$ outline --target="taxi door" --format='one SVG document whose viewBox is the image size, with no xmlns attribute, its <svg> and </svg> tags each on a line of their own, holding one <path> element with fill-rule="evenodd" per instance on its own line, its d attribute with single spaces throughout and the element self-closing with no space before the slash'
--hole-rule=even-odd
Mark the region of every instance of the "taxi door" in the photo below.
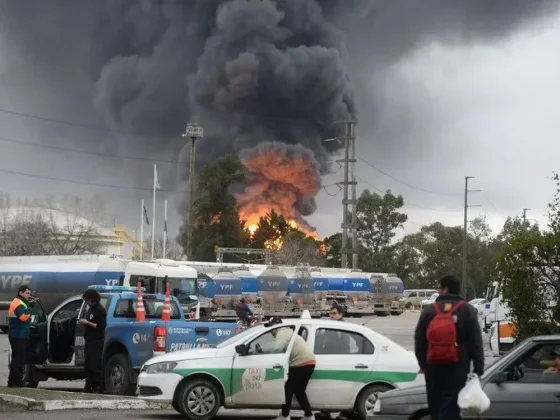
<svg viewBox="0 0 560 420">
<path fill-rule="evenodd" d="M 247 406 L 261 406 L 266 407 L 283 405 L 285 399 L 284 394 L 284 384 L 288 377 L 289 361 L 289 356 L 297 334 L 293 334 L 287 344 L 280 343 L 271 332 L 284 328 L 291 328 L 287 325 L 283 327 L 270 329 L 236 349 L 238 351 L 232 362 L 231 389 L 231 397 L 234 405 Z"/>
<path fill-rule="evenodd" d="M 359 333 L 346 329 L 343 322 L 340 326 L 314 326 L 311 330 L 312 337 L 307 340 L 316 357 L 316 368 L 307 389 L 307 395 L 313 406 L 317 408 L 328 407 L 342 409 L 346 409 L 353 406 L 357 395 L 364 384 L 371 382 L 373 370 L 377 356 L 374 346 L 369 339 Z M 336 388 L 336 393 L 331 391 Z"/>
</svg>

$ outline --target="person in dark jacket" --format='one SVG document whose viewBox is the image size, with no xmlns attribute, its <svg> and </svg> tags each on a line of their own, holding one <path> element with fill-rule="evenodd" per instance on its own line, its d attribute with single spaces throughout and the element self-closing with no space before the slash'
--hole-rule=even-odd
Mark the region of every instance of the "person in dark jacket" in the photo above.
<svg viewBox="0 0 560 420">
<path fill-rule="evenodd" d="M 28 286 L 24 285 L 18 289 L 18 294 L 11 303 L 8 311 L 9 323 L 9 327 L 8 336 L 11 349 L 11 358 L 8 381 L 8 387 L 23 387 L 23 373 L 26 357 L 30 329 L 31 315 L 28 301 L 31 295 L 31 290 Z"/>
<path fill-rule="evenodd" d="M 84 325 L 84 338 L 85 342 L 84 355 L 85 356 L 84 365 L 86 376 L 85 392 L 102 393 L 104 388 L 103 383 L 102 355 L 103 351 L 107 316 L 105 308 L 100 303 L 101 298 L 98 291 L 94 289 L 88 289 L 83 295 L 83 299 L 89 307 L 84 319 L 79 320 L 80 325 Z"/>
<path fill-rule="evenodd" d="M 425 307 L 420 316 L 415 333 L 415 352 L 420 368 L 424 371 L 430 412 L 433 420 L 461 420 L 460 411 L 457 402 L 459 392 L 466 383 L 472 361 L 474 373 L 480 376 L 484 371 L 484 354 L 481 331 L 476 308 L 465 302 L 464 298 L 460 296 L 460 282 L 456 277 L 447 275 L 439 280 L 439 296 L 433 304 Z M 457 343 L 459 352 L 459 362 L 454 364 L 428 364 L 428 353 L 429 343 L 427 339 L 427 333 L 430 323 L 436 315 L 435 304 L 444 312 L 452 311 L 459 302 L 463 302 L 453 314 L 453 322 L 455 323 Z"/>
<path fill-rule="evenodd" d="M 236 304 L 235 308 L 236 314 L 243 323 L 248 327 L 250 326 L 250 317 L 254 315 L 253 314 L 247 303 L 246 303 L 244 298 L 241 298 L 239 302 Z"/>
</svg>

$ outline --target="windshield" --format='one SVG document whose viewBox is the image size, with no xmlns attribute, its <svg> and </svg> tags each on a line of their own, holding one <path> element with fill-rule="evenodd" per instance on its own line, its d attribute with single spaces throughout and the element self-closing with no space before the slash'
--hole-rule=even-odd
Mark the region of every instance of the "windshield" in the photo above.
<svg viewBox="0 0 560 420">
<path fill-rule="evenodd" d="M 264 324 L 257 324 L 234 335 L 233 336 L 217 345 L 216 348 L 223 348 L 227 347 L 236 342 L 241 341 L 245 338 L 253 334 L 254 332 L 264 328 Z"/>
<path fill-rule="evenodd" d="M 193 302 L 198 300 L 198 294 L 197 279 L 167 278 L 170 285 L 171 294 L 177 298 L 179 302 L 183 304 Z"/>
<path fill-rule="evenodd" d="M 408 297 L 410 295 L 411 291 L 407 290 L 406 289 L 403 293 L 403 297 Z"/>
<path fill-rule="evenodd" d="M 187 304 L 198 301 L 199 292 L 197 279 L 193 278 L 167 278 L 167 280 L 170 284 L 170 293 L 177 298 L 181 304 Z M 130 285 L 136 285 L 139 281 L 146 290 L 147 293 L 165 293 L 164 278 L 159 277 L 132 275 L 130 278 Z"/>
<path fill-rule="evenodd" d="M 434 293 L 430 298 L 430 300 L 434 300 L 438 298 L 437 297 L 440 295 L 438 293 Z"/>
</svg>

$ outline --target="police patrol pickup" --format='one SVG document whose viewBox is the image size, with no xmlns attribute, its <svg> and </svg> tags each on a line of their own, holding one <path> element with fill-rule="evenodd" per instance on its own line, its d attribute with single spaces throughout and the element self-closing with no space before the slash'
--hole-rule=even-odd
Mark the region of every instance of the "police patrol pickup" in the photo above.
<svg viewBox="0 0 560 420">
<path fill-rule="evenodd" d="M 150 401 L 169 403 L 188 420 L 207 420 L 212 418 L 222 406 L 228 408 L 251 408 L 264 409 L 277 408 L 284 403 L 284 382 L 287 378 L 289 355 L 296 335 L 283 350 L 276 350 L 272 330 L 289 327 L 303 337 L 314 351 L 316 359 L 316 369 L 307 388 L 307 393 L 313 409 L 325 412 L 348 412 L 348 417 L 356 416 L 361 419 L 371 416 L 378 394 L 389 390 L 424 384 L 424 376 L 420 371 L 415 355 L 389 339 L 362 325 L 319 319 L 312 319 L 308 311 L 304 311 L 301 318 L 284 320 L 283 324 L 270 327 L 258 324 L 243 331 L 222 342 L 213 348 L 197 349 L 184 352 L 176 352 L 152 358 L 143 365 L 138 379 L 140 398 Z M 336 343 L 340 339 L 349 344 L 349 351 L 341 353 Z"/>
<path fill-rule="evenodd" d="M 113 394 L 135 394 L 137 387 L 137 375 L 143 363 L 154 356 L 171 352 L 214 345 L 234 334 L 237 327 L 235 323 L 200 322 L 187 320 L 177 298 L 171 296 L 171 320 L 166 322 L 161 320 L 165 296 L 160 294 L 143 294 L 146 320 L 142 322 L 136 322 L 136 307 L 137 299 L 136 288 L 120 286 L 91 286 L 101 293 L 101 303 L 107 311 L 107 324 L 103 357 L 105 385 L 106 392 Z M 32 303 L 32 317 L 24 381 L 31 387 L 37 387 L 39 382 L 52 378 L 59 380 L 84 379 L 84 327 L 78 324 L 77 320 L 83 317 L 88 308 L 79 295 L 67 299 L 47 316 L 38 299 Z"/>
</svg>

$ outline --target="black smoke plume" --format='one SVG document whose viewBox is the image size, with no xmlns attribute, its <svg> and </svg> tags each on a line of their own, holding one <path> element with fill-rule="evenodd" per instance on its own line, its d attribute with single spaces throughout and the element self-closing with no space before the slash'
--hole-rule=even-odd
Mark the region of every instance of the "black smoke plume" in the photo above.
<svg viewBox="0 0 560 420">
<path fill-rule="evenodd" d="M 318 173 L 324 172 L 328 161 L 341 145 L 335 141 L 325 143 L 323 139 L 338 135 L 336 121 L 357 116 L 360 125 L 374 124 L 378 108 L 385 106 L 375 95 L 376 77 L 393 63 L 423 45 L 433 42 L 456 44 L 497 41 L 556 10 L 560 2 L 549 0 L 191 0 L 104 0 L 86 1 L 64 0 L 0 0 L 1 39 L 33 54 L 34 72 L 44 68 L 45 83 L 50 83 L 48 69 L 64 81 L 64 86 L 54 85 L 62 97 L 71 98 L 78 91 L 93 90 L 90 100 L 108 124 L 121 130 L 145 133 L 146 137 L 127 140 L 132 150 L 158 154 L 163 150 L 174 156 L 183 145 L 179 139 L 187 122 L 195 117 L 205 128 L 205 138 L 199 146 L 200 161 L 206 162 L 221 154 L 258 149 L 263 142 L 282 142 L 288 154 L 295 144 L 314 157 Z M 301 196 L 293 200 L 296 216 L 313 210 L 313 197 Z M 384 148 L 391 147 L 391 138 L 369 140 Z M 362 109 L 357 113 L 356 96 L 362 95 Z M 104 136 L 106 142 L 117 141 L 110 136 Z M 184 178 L 176 188 L 184 188 Z"/>
</svg>

